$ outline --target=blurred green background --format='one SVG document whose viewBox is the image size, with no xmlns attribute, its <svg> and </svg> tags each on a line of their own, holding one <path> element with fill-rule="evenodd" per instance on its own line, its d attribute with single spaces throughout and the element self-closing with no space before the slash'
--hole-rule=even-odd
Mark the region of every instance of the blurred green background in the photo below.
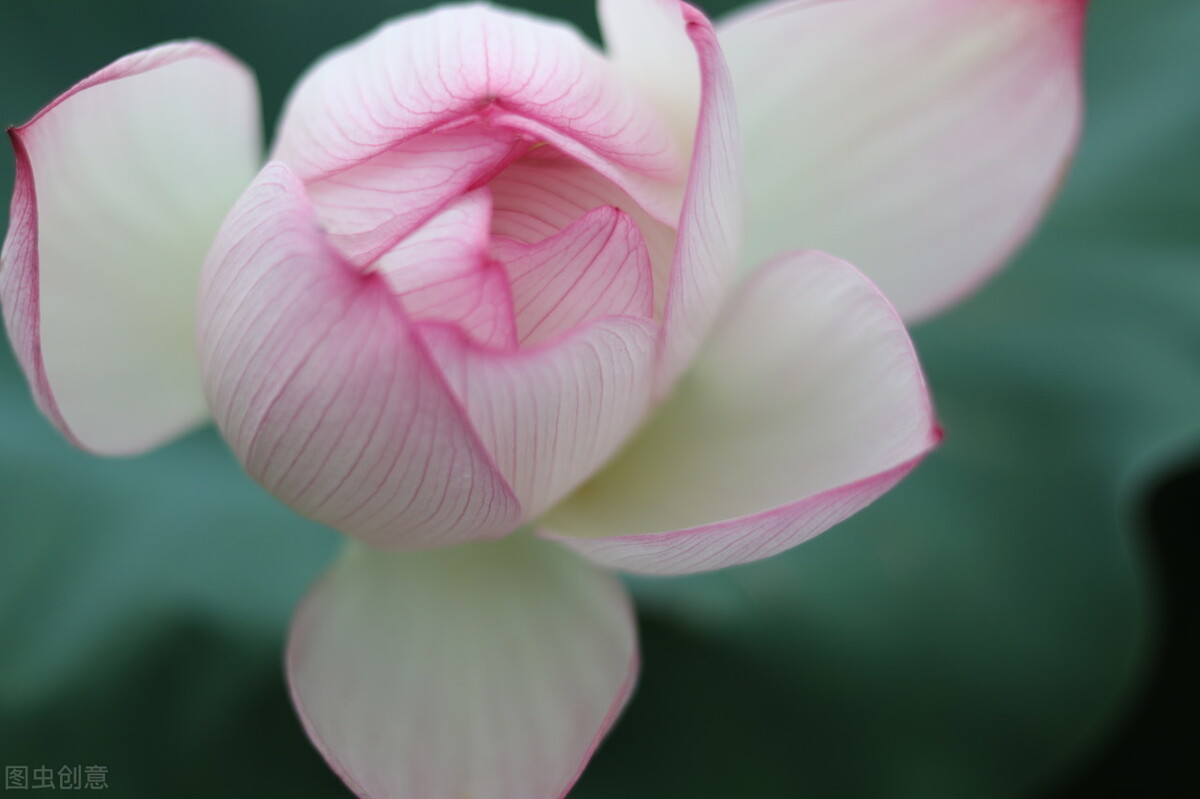
<svg viewBox="0 0 1200 799">
<path fill-rule="evenodd" d="M 1197 739 L 1165 730 L 1170 718 L 1195 719 L 1195 677 L 1177 664 L 1186 611 L 1159 601 L 1163 564 L 1148 543 L 1169 538 L 1195 555 L 1196 484 L 1182 469 L 1200 449 L 1200 8 L 1196 0 L 1095 0 L 1087 40 L 1088 117 L 1080 155 L 1052 212 L 1032 244 L 986 290 L 915 333 L 947 434 L 946 444 L 897 490 L 834 532 L 767 562 L 700 577 L 633 582 L 642 613 L 644 672 L 635 700 L 572 794 L 576 799 L 867 797 L 1165 796 L 1174 794 L 1173 752 L 1194 751 Z M 286 700 L 280 653 L 291 608 L 334 553 L 339 537 L 290 513 L 248 481 L 211 428 L 137 460 L 101 461 L 72 450 L 37 414 L 7 346 L 0 354 L 0 765 L 105 764 L 112 795 L 126 797 L 349 796 L 306 742 Z M 321 53 L 420 3 L 367 0 L 206 0 L 188 3 L 80 0 L 0 3 L 0 123 L 21 123 L 67 86 L 129 50 L 192 35 L 218 42 L 248 62 L 259 75 L 269 125 L 297 74 Z M 570 19 L 595 37 L 591 3 L 540 1 L 515 4 Z M 1199 564 L 1166 563 L 1186 582 Z M 0 168 L 0 195 L 10 195 L 11 167 Z M 1170 647 L 1156 632 L 1171 618 Z M 738 4 L 702 3 L 714 15 Z M 1155 515 L 1151 496 L 1174 504 Z M 1173 474 L 1172 492 L 1153 494 Z"/>
</svg>

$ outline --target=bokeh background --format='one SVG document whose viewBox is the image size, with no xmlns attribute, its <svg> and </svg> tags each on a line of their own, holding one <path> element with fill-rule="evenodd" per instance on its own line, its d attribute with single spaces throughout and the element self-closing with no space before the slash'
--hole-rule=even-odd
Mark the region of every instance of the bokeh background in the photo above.
<svg viewBox="0 0 1200 799">
<path fill-rule="evenodd" d="M 1195 796 L 1199 660 L 1196 655 L 1200 456 L 1200 4 L 1192 0 L 1094 0 L 1087 40 L 1087 125 L 1077 161 L 1043 228 L 1009 268 L 978 295 L 914 332 L 947 433 L 946 443 L 900 488 L 834 532 L 767 562 L 696 578 L 632 581 L 641 613 L 645 668 L 635 699 L 575 790 L 573 798 L 788 799 Z M 305 740 L 286 700 L 280 654 L 291 609 L 339 545 L 336 534 L 294 516 L 246 478 L 214 432 L 206 428 L 150 456 L 105 462 L 74 451 L 38 416 L 7 345 L 0 350 L 0 765 L 105 764 L 111 795 L 125 797 L 348 797 Z M 130 50 L 195 35 L 221 43 L 258 71 L 270 127 L 293 80 L 317 55 L 420 3 L 376 0 L 199 0 L 190 3 L 125 0 L 5 0 L 0 5 L 0 123 L 20 124 L 70 84 Z M 597 36 L 590 2 L 513 2 L 568 19 Z M 11 192 L 11 161 L 0 167 L 0 195 Z M 739 4 L 713 0 L 701 4 L 715 15 Z"/>
</svg>

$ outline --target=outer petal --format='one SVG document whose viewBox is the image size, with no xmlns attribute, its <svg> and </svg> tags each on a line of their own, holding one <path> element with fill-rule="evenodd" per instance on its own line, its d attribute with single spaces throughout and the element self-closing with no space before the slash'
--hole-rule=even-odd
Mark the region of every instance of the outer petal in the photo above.
<svg viewBox="0 0 1200 799">
<path fill-rule="evenodd" d="M 718 315 L 732 285 L 740 249 L 743 200 L 741 147 L 731 80 L 710 22 L 699 12 L 685 3 L 679 3 L 679 22 L 694 45 L 699 62 L 701 93 L 690 171 L 678 232 L 664 312 L 664 335 L 659 380 L 659 392 L 665 394 L 689 363 Z"/>
<path fill-rule="evenodd" d="M 901 321 L 876 288 L 849 265 L 818 252 L 788 255 L 761 268 L 746 285 L 695 366 L 666 405 L 618 459 L 545 519 L 550 534 L 599 563 L 642 573 L 678 573 L 713 569 L 770 556 L 812 537 L 864 507 L 899 481 L 940 438 L 916 357 Z"/>
<path fill-rule="evenodd" d="M 210 254 L 200 289 L 200 346 L 205 388 L 219 428 L 252 476 L 297 511 L 379 546 L 432 546 L 506 534 L 517 527 L 520 505 L 492 464 L 382 277 L 354 270 L 337 255 L 320 230 L 302 186 L 283 165 L 267 166 L 228 216 Z"/>
<path fill-rule="evenodd" d="M 470 342 L 456 328 L 425 323 L 420 326 L 431 352 L 495 462 L 523 504 L 525 520 L 533 519 L 588 477 L 611 457 L 644 418 L 650 405 L 658 326 L 644 318 L 606 317 L 536 347 L 507 352 L 489 351 Z"/>
<path fill-rule="evenodd" d="M 789 1 L 759 7 L 722 23 L 719 34 L 734 78 L 746 140 L 749 204 L 745 266 L 797 246 L 834 252 L 864 268 L 910 321 L 938 311 L 981 282 L 1027 237 L 1059 182 L 1078 135 L 1081 115 L 1080 52 L 1086 0 L 845 0 L 841 2 Z"/>
<path fill-rule="evenodd" d="M 630 604 L 618 581 L 554 545 L 519 535 L 500 542 L 418 553 L 384 553 L 355 546 L 311 592 L 294 621 L 287 660 L 293 698 L 312 740 L 357 795 L 374 799 L 554 799 L 565 795 L 630 695 L 637 671 L 635 632 Z"/>
<path fill-rule="evenodd" d="M 275 157 L 290 164 L 306 182 L 341 171 L 414 136 L 466 120 L 522 132 L 532 141 L 546 141 L 615 180 L 663 219 L 673 219 L 678 210 L 678 185 L 685 174 L 677 143 L 659 112 L 574 29 L 541 18 L 473 3 L 405 17 L 319 62 L 300 83 L 285 110 Z"/>
<path fill-rule="evenodd" d="M 0 259 L 0 294 L 9 335 L 41 409 L 74 444 L 102 454 L 129 454 L 157 446 L 207 417 L 194 354 L 195 285 L 207 250 L 225 212 L 255 173 L 260 147 L 258 92 L 253 76 L 243 65 L 209 44 L 188 42 L 168 44 L 126 56 L 71 88 L 25 125 L 9 130 L 16 156 L 17 173 L 8 233 Z"/>
</svg>

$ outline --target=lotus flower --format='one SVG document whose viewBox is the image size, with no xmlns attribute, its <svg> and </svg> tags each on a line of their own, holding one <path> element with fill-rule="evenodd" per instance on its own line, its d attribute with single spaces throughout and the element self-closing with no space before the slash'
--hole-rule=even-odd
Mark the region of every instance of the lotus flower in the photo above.
<svg viewBox="0 0 1200 799">
<path fill-rule="evenodd" d="M 317 63 L 292 92 L 268 164 L 259 170 L 259 108 L 253 75 L 233 58 L 207 43 L 171 43 L 125 57 L 73 87 L 25 125 L 11 130 L 18 174 L 0 280 L 7 329 L 40 409 L 74 444 L 103 455 L 142 453 L 212 418 L 250 475 L 289 506 L 348 535 L 345 553 L 307 597 L 293 624 L 286 662 L 295 704 L 314 743 L 355 793 L 368 797 L 530 799 L 565 795 L 629 696 L 639 666 L 631 604 L 611 570 L 673 575 L 751 562 L 797 545 L 857 511 L 898 483 L 940 439 L 928 393 L 904 323 L 938 311 L 982 281 L 1030 232 L 1064 168 L 1079 129 L 1082 0 L 789 0 L 751 9 L 717 25 L 678 0 L 600 0 L 604 53 L 562 24 L 484 5 L 451 6 L 395 21 Z"/>
</svg>

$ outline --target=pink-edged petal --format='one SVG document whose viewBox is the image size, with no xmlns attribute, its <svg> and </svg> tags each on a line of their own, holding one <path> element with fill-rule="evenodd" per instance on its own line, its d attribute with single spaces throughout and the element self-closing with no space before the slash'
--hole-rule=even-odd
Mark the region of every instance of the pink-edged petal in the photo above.
<svg viewBox="0 0 1200 799">
<path fill-rule="evenodd" d="M 356 795 L 373 799 L 559 799 L 565 795 L 630 696 L 638 669 L 635 625 L 630 602 L 617 580 L 559 547 L 522 535 L 500 541 L 418 553 L 385 553 L 354 545 L 308 595 L 293 623 L 286 661 L 293 699 L 312 741 Z"/>
<path fill-rule="evenodd" d="M 402 18 L 318 62 L 302 80 L 287 104 L 274 157 L 288 163 L 307 182 L 339 172 L 421 133 L 468 121 L 521 132 L 533 142 L 547 142 L 607 175 L 664 218 L 673 218 L 678 210 L 678 186 L 685 173 L 674 135 L 653 105 L 572 27 L 523 13 L 474 4 L 444 7 Z"/>
<path fill-rule="evenodd" d="M 855 262 L 881 286 L 907 320 L 920 319 L 940 310 L 982 282 L 1030 233 L 1062 176 L 1077 139 L 1081 116 L 1080 56 L 1086 0 L 846 0 L 842 2 L 775 2 L 738 15 L 718 27 L 736 87 L 747 152 L 748 207 L 745 264 L 748 268 L 776 253 L 798 247 L 824 249 Z"/>
<path fill-rule="evenodd" d="M 649 320 L 629 317 L 611 317 L 595 321 L 540 346 L 509 352 L 490 351 L 475 345 L 453 327 L 423 323 L 421 330 L 433 356 L 500 471 L 523 504 L 525 520 L 533 519 L 588 477 L 618 449 L 644 417 L 649 408 L 659 326 Z"/>
<path fill-rule="evenodd" d="M 490 251 L 504 266 L 511 282 L 512 298 L 518 338 L 522 345 L 529 346 L 551 339 L 591 320 L 604 316 L 640 316 L 650 318 L 653 313 L 653 278 L 649 254 L 637 226 L 629 216 L 612 206 L 601 206 L 589 212 L 562 231 L 534 245 L 523 244 L 512 240 L 497 242 Z"/>
<path fill-rule="evenodd" d="M 691 372 L 680 383 L 675 394 L 615 461 L 545 518 L 546 533 L 601 564 L 636 572 L 670 574 L 708 570 L 767 557 L 803 542 L 856 512 L 892 487 L 941 439 L 920 368 L 902 322 L 873 284 L 848 264 L 821 253 L 795 253 L 766 264 L 746 283 Z"/>
<path fill-rule="evenodd" d="M 679 224 L 663 318 L 663 355 L 658 377 L 659 393 L 665 394 L 689 364 L 724 304 L 736 276 L 740 248 L 743 205 L 741 145 L 732 83 L 711 23 L 699 12 L 685 3 L 679 3 L 679 23 L 691 40 L 699 62 L 701 89 L 691 166 Z"/>
<path fill-rule="evenodd" d="M 668 120 L 681 143 L 682 152 L 691 153 L 700 101 L 700 75 L 694 47 L 680 23 L 679 0 L 597 0 L 597 10 L 606 51 L 614 64 L 652 100 Z"/>
<path fill-rule="evenodd" d="M 301 184 L 283 164 L 269 164 L 240 199 L 219 232 L 205 267 L 200 296 L 200 350 L 205 389 L 217 424 L 250 475 L 299 512 L 378 546 L 403 547 L 435 546 L 507 534 L 517 527 L 521 508 L 480 443 L 386 283 L 377 274 L 358 271 L 342 259 L 322 233 Z"/>
<path fill-rule="evenodd" d="M 613 206 L 625 213 L 635 222 L 648 250 L 653 270 L 655 306 L 655 317 L 660 319 L 665 302 L 676 236 L 674 228 L 655 220 L 625 192 L 594 170 L 547 147 L 534 150 L 508 168 L 488 185 L 495 205 L 491 231 L 497 236 L 533 244 L 562 231 L 588 212 L 602 206 Z"/>
<path fill-rule="evenodd" d="M 499 170 L 528 146 L 510 131 L 474 126 L 464 129 L 425 135 L 403 142 L 354 167 L 327 178 L 309 183 L 308 190 L 322 224 L 339 250 L 357 264 L 369 264 L 438 213 L 448 203 Z"/>
<path fill-rule="evenodd" d="M 8 232 L 0 258 L 0 295 L 9 336 L 41 410 L 74 444 L 101 454 L 131 454 L 157 446 L 203 421 L 207 415 L 194 352 L 196 284 L 206 252 L 224 214 L 255 173 L 261 145 L 257 85 L 244 65 L 213 46 L 198 42 L 170 43 L 125 56 L 71 88 L 25 125 L 8 130 L 15 150 L 17 171 Z"/>
</svg>

